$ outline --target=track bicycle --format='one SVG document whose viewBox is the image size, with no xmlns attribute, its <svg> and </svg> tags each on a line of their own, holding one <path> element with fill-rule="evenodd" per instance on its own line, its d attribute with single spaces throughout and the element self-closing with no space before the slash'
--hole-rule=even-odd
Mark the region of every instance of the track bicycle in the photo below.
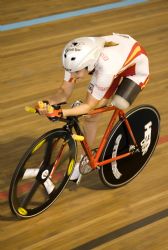
<svg viewBox="0 0 168 250">
<path fill-rule="evenodd" d="M 79 124 L 79 117 L 56 118 L 50 117 L 53 121 L 61 121 L 66 124 L 61 128 L 52 130 L 44 134 L 36 140 L 28 149 L 21 159 L 13 175 L 10 186 L 9 195 L 9 202 L 11 210 L 15 215 L 21 218 L 30 218 L 39 214 L 46 210 L 59 196 L 65 188 L 73 171 L 77 156 L 77 142 L 80 142 L 85 152 L 80 164 L 80 171 L 83 175 L 87 174 L 91 171 L 97 169 L 102 182 L 110 188 L 116 188 L 126 184 L 136 177 L 145 166 L 151 157 L 158 142 L 160 126 L 160 117 L 158 112 L 153 106 L 147 105 L 142 105 L 132 109 L 126 113 L 122 110 L 120 110 L 113 106 L 107 106 L 95 109 L 88 114 L 93 115 L 100 113 L 113 111 L 111 119 L 100 142 L 98 149 L 91 150 L 84 136 Z M 54 108 L 61 108 L 61 104 Z"/>
</svg>

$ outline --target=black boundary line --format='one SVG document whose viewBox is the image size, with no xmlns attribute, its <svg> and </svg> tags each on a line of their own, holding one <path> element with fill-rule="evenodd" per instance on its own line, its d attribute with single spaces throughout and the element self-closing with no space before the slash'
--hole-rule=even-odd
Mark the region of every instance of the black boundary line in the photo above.
<svg viewBox="0 0 168 250">
<path fill-rule="evenodd" d="M 77 247 L 71 249 L 74 250 L 87 250 L 92 249 L 110 241 L 111 241 L 120 237 L 136 230 L 143 227 L 153 223 L 157 221 L 167 217 L 168 215 L 168 209 L 166 209 L 159 212 L 149 216 L 140 220 L 125 226 L 116 230 L 106 234 L 100 237 L 87 242 Z M 88 229 L 88 234 L 89 232 L 89 227 Z"/>
</svg>

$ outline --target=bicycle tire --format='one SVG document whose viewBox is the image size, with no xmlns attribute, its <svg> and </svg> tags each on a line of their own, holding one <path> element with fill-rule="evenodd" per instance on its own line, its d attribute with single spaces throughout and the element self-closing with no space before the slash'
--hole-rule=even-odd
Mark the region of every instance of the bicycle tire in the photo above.
<svg viewBox="0 0 168 250">
<path fill-rule="evenodd" d="M 37 215 L 41 213 L 47 209 L 59 196 L 65 188 L 68 181 L 73 170 L 76 159 L 76 143 L 72 138 L 70 132 L 64 129 L 55 129 L 46 133 L 40 137 L 31 145 L 23 156 L 18 165 L 13 175 L 10 186 L 9 193 L 9 202 L 11 210 L 14 214 L 20 218 L 29 218 Z M 55 168 L 55 171 L 52 170 Z"/>
<path fill-rule="evenodd" d="M 111 188 L 116 188 L 122 186 L 126 184 L 136 177 L 142 170 L 145 166 L 151 157 L 156 147 L 159 138 L 160 126 L 160 116 L 157 110 L 153 106 L 147 105 L 142 105 L 130 110 L 126 115 L 138 145 L 141 149 L 140 152 L 134 154 L 126 158 L 121 159 L 108 164 L 103 166 L 99 170 L 99 175 L 102 182 L 107 186 Z M 111 158 L 112 156 L 116 156 L 124 153 L 129 152 L 129 148 L 132 143 L 132 140 L 130 136 L 123 120 L 119 120 L 116 124 L 113 129 L 103 152 L 100 158 L 101 161 Z"/>
</svg>

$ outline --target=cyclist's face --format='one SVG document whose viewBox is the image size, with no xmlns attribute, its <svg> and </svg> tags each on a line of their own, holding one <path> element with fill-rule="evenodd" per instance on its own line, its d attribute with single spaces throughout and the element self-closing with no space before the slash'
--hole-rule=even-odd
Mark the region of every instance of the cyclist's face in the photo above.
<svg viewBox="0 0 168 250">
<path fill-rule="evenodd" d="M 84 77 L 88 71 L 86 70 L 88 69 L 82 69 L 82 70 L 75 72 L 71 73 L 73 74 L 71 75 L 77 79 L 79 79 L 84 78 Z"/>
</svg>

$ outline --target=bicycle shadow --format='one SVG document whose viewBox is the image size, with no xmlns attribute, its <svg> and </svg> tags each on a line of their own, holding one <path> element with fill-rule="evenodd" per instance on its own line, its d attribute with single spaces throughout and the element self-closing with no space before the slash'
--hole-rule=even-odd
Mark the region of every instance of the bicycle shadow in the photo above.
<svg viewBox="0 0 168 250">
<path fill-rule="evenodd" d="M 82 176 L 81 182 L 78 184 L 80 185 L 78 185 L 72 181 L 69 181 L 68 186 L 67 184 L 67 188 L 71 191 L 72 191 L 78 188 L 83 187 L 87 189 L 98 191 L 109 190 L 109 188 L 103 184 L 101 180 L 100 179 L 99 175 L 98 170 L 96 170 L 86 175 Z"/>
</svg>

